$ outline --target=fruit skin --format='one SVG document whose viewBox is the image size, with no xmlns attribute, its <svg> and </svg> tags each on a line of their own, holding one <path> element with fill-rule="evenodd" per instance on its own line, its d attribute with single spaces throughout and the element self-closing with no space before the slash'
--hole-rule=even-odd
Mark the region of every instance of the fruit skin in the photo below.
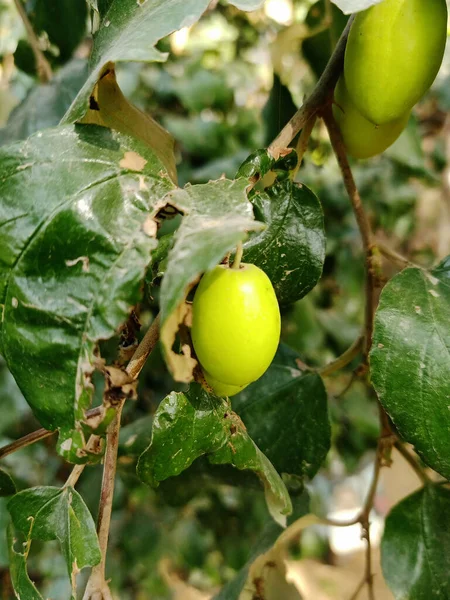
<svg viewBox="0 0 450 600">
<path fill-rule="evenodd" d="M 245 386 L 259 378 L 269 366 L 276 352 L 280 335 L 280 312 L 274 289 L 268 277 L 261 269 L 251 264 L 242 264 L 238 270 L 220 264 L 203 276 L 196 291 L 193 302 L 193 320 L 191 334 L 195 351 L 206 377 L 213 384 L 215 379 L 221 384 L 235 388 Z"/>
<path fill-rule="evenodd" d="M 355 106 L 349 95 L 343 78 L 341 77 L 335 89 L 335 104 L 333 104 L 333 114 L 341 132 L 346 150 L 353 158 L 364 159 L 381 153 L 393 143 L 399 136 L 407 124 L 410 114 L 408 110 L 403 116 L 396 120 L 379 126 L 375 125 L 366 119 Z"/>
<path fill-rule="evenodd" d="M 212 377 L 208 372 L 204 372 L 204 376 L 206 381 L 212 389 L 215 394 L 220 397 L 230 397 L 235 395 L 247 387 L 247 385 L 236 386 L 228 384 L 225 384 Z"/>
<path fill-rule="evenodd" d="M 447 9 L 445 0 L 384 0 L 379 4 L 371 7 L 357 14 L 350 31 L 345 54 L 344 70 L 346 87 L 355 105 L 368 120 L 379 125 L 401 118 L 424 94 L 434 81 L 442 62 L 447 34 Z"/>
</svg>

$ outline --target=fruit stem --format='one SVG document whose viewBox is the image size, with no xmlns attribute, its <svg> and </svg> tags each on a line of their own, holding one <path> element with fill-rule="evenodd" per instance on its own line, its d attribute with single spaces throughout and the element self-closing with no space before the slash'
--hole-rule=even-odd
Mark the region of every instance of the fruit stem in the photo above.
<svg viewBox="0 0 450 600">
<path fill-rule="evenodd" d="M 238 270 L 240 267 L 243 254 L 243 246 L 242 242 L 240 242 L 237 244 L 235 257 L 232 265 L 232 269 L 234 269 Z"/>
</svg>

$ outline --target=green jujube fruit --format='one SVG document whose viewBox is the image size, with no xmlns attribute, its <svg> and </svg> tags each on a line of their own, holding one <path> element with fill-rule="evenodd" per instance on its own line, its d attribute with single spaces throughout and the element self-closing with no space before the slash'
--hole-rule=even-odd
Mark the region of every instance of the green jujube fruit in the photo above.
<svg viewBox="0 0 450 600">
<path fill-rule="evenodd" d="M 357 14 L 351 28 L 345 54 L 344 71 L 345 81 L 349 94 L 357 108 L 369 121 L 379 125 L 401 118 L 420 99 L 433 83 L 442 62 L 447 34 L 447 9 L 445 0 L 386 0 Z"/>
<path fill-rule="evenodd" d="M 381 153 L 397 139 L 407 124 L 410 114 L 409 110 L 397 120 L 381 125 L 375 125 L 364 117 L 356 107 L 349 95 L 342 76 L 336 87 L 334 96 L 333 113 L 340 130 L 348 154 L 357 159 L 365 159 Z"/>
<path fill-rule="evenodd" d="M 280 311 L 271 281 L 261 269 L 251 264 L 241 264 L 240 268 L 231 268 L 226 265 L 219 265 L 204 275 L 195 293 L 192 307 L 193 319 L 191 331 L 193 345 L 207 382 L 218 396 L 230 396 L 236 394 L 247 385 L 259 378 L 269 366 L 277 350 L 280 334 Z"/>
</svg>

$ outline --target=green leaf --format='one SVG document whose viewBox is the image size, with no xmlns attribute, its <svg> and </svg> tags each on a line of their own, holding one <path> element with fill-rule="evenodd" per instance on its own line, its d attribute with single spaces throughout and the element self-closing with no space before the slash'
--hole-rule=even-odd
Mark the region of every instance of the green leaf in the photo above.
<svg viewBox="0 0 450 600">
<path fill-rule="evenodd" d="M 260 479 L 264 487 L 268 509 L 274 520 L 282 526 L 286 526 L 286 516 L 292 512 L 292 504 L 286 487 L 276 470 L 269 460 L 259 449 L 249 435 L 243 423 L 234 412 L 227 417 L 230 422 L 229 441 L 208 458 L 212 464 L 229 464 L 241 470 L 249 470 L 254 472 Z"/>
<path fill-rule="evenodd" d="M 12 111 L 5 127 L 0 130 L 0 145 L 27 138 L 38 130 L 43 129 L 57 125 L 86 79 L 88 72 L 87 60 L 74 59 L 57 72 L 49 83 L 34 86 L 24 100 Z"/>
<path fill-rule="evenodd" d="M 18 492 L 8 503 L 8 508 L 15 528 L 25 534 L 29 543 L 33 538 L 45 541 L 58 540 L 67 565 L 68 573 L 71 580 L 73 593 L 75 593 L 75 580 L 77 572 L 85 567 L 97 565 L 102 560 L 94 522 L 90 513 L 80 495 L 71 487 L 58 488 L 54 487 L 37 487 Z"/>
<path fill-rule="evenodd" d="M 175 235 L 175 244 L 169 253 L 165 275 L 161 287 L 160 299 L 162 324 L 183 300 L 187 288 L 199 275 L 217 265 L 245 236 L 247 231 L 261 228 L 261 224 L 254 221 L 252 209 L 245 192 L 249 182 L 242 179 L 232 181 L 223 179 L 199 185 L 188 186 L 184 189 L 176 189 L 167 196 L 167 203 L 174 206 L 185 215 L 179 228 Z"/>
<path fill-rule="evenodd" d="M 90 403 L 92 392 L 89 376 L 93 370 L 94 351 L 97 340 L 112 337 L 141 296 L 140 286 L 156 242 L 153 237 L 157 229 L 149 214 L 172 185 L 155 155 L 142 143 L 101 127 L 79 125 L 40 132 L 23 143 L 0 149 L 0 198 L 0 305 L 4 305 L 0 334 L 0 347 L 11 371 L 28 402 L 43 425 L 48 429 L 77 427 L 76 436 L 82 435 L 77 422 L 84 417 L 84 410 Z M 71 435 L 65 432 L 65 450 L 71 450 Z"/>
<path fill-rule="evenodd" d="M 267 227 L 262 231 L 251 236 L 244 246 L 243 261 L 255 264 L 265 271 L 273 283 L 280 304 L 291 304 L 303 297 L 314 287 L 321 276 L 325 257 L 325 238 L 322 208 L 318 199 L 312 191 L 304 185 L 294 183 L 289 179 L 275 184 L 263 192 L 255 194 L 252 199 L 256 219 L 265 223 Z"/>
<path fill-rule="evenodd" d="M 64 118 L 63 122 L 75 122 L 82 118 L 88 107 L 90 94 L 102 73 L 103 67 L 109 62 L 116 62 L 137 61 L 141 62 L 162 61 L 167 57 L 155 48 L 156 43 L 165 36 L 183 27 L 192 25 L 198 20 L 209 4 L 209 0 L 157 0 L 147 1 L 125 0 L 113 0 L 106 7 L 99 7 L 102 16 L 99 29 L 94 36 L 94 44 L 91 57 L 91 74 Z"/>
<path fill-rule="evenodd" d="M 25 548 L 23 553 L 17 551 L 14 546 L 17 542 L 12 524 L 9 524 L 7 532 L 7 538 L 8 542 L 10 575 L 15 594 L 18 599 L 35 600 L 44 600 L 43 596 L 40 594 L 28 576 L 26 565 L 30 543 L 25 544 Z"/>
<path fill-rule="evenodd" d="M 0 497 L 10 496 L 16 493 L 16 487 L 14 482 L 10 475 L 4 470 L 0 468 Z"/>
<path fill-rule="evenodd" d="M 381 402 L 403 438 L 414 445 L 417 451 L 427 464 L 446 477 L 450 478 L 450 401 L 450 331 L 448 325 L 450 321 L 450 257 L 446 258 L 432 273 L 415 267 L 406 269 L 391 280 L 383 290 L 376 316 L 372 351 L 370 357 L 372 380 Z"/>
<path fill-rule="evenodd" d="M 211 396 L 197 384 L 191 384 L 189 391 L 185 393 L 172 392 L 160 404 L 154 417 L 151 442 L 139 459 L 137 470 L 139 478 L 144 482 L 154 487 L 167 478 L 177 475 L 190 466 L 195 459 L 207 453 L 213 452 L 225 444 L 228 438 L 228 434 L 224 420 L 224 416 L 230 409 L 228 402 L 224 399 Z"/>
<path fill-rule="evenodd" d="M 446 489 L 430 485 L 406 498 L 394 507 L 387 518 L 381 547 L 382 567 L 384 576 L 396 600 L 427 600 L 431 598 L 450 598 L 449 564 L 450 548 L 450 492 Z"/>
<path fill-rule="evenodd" d="M 279 472 L 312 478 L 320 467 L 330 448 L 331 434 L 327 403 L 327 394 L 320 375 L 301 371 L 295 361 L 298 355 L 286 346 L 280 346 L 274 361 L 263 376 L 244 390 L 233 399 L 233 407 L 242 419 L 250 436 Z"/>
<path fill-rule="evenodd" d="M 119 443 L 119 455 L 124 455 L 134 457 L 138 457 L 144 452 L 151 442 L 152 438 L 153 417 L 152 415 L 148 415 L 137 419 L 131 423 L 121 428 Z"/>
<path fill-rule="evenodd" d="M 167 478 L 177 475 L 186 469 L 200 456 L 207 455 L 212 464 L 230 464 L 239 469 L 253 471 L 258 475 L 264 486 L 269 511 L 277 522 L 284 524 L 286 515 L 290 513 L 292 507 L 285 485 L 269 461 L 256 446 L 247 433 L 239 417 L 231 411 L 227 400 L 209 395 L 199 384 L 191 384 L 189 391 L 185 393 L 173 392 L 163 400 L 159 406 L 154 418 L 151 444 L 140 457 L 137 468 L 138 477 L 145 483 L 154 487 Z"/>
</svg>

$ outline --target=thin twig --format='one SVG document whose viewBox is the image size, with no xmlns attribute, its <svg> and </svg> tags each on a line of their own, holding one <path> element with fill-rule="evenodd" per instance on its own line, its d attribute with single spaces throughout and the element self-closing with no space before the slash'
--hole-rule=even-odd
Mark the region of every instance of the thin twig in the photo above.
<svg viewBox="0 0 450 600">
<path fill-rule="evenodd" d="M 426 485 L 432 482 L 430 478 L 422 467 L 412 454 L 407 450 L 403 443 L 397 440 L 394 445 L 397 450 L 412 468 L 423 484 Z"/>
<path fill-rule="evenodd" d="M 237 271 L 240 267 L 243 254 L 243 246 L 242 242 L 240 242 L 237 244 L 235 257 L 232 265 L 232 269 L 237 269 Z"/>
<path fill-rule="evenodd" d="M 126 368 L 127 373 L 129 374 L 132 380 L 135 380 L 138 376 L 144 365 L 148 357 L 153 350 L 159 340 L 160 328 L 160 315 L 158 314 L 153 321 L 132 357 Z"/>
<path fill-rule="evenodd" d="M 366 584 L 366 577 L 364 577 L 360 582 L 357 587 L 353 594 L 351 596 L 349 600 L 357 600 L 361 592 Z"/>
<path fill-rule="evenodd" d="M 330 100 L 330 95 L 336 84 L 342 71 L 346 44 L 353 17 L 351 17 L 348 22 L 325 69 L 312 93 L 290 120 L 270 145 L 268 149 L 271 154 L 276 156 L 279 150 L 286 148 L 305 125 L 309 121 L 312 116 L 317 114 Z"/>
<path fill-rule="evenodd" d="M 351 171 L 342 137 L 334 118 L 330 107 L 329 106 L 323 110 L 323 117 L 329 133 L 331 143 L 337 159 L 343 178 L 344 184 L 351 202 L 361 236 L 366 259 L 366 276 L 365 327 L 364 356 L 366 361 L 371 347 L 373 331 L 373 322 L 376 306 L 376 288 L 378 284 L 376 273 L 376 264 L 374 259 L 377 255 L 377 248 L 374 237 L 368 217 L 364 208 Z"/>
<path fill-rule="evenodd" d="M 301 165 L 304 155 L 307 150 L 309 140 L 315 124 L 317 119 L 317 115 L 313 115 L 306 123 L 302 130 L 298 140 L 296 148 L 297 158 L 297 164 L 292 174 L 292 178 L 294 179 Z"/>
<path fill-rule="evenodd" d="M 390 248 L 381 242 L 377 242 L 377 246 L 381 254 L 388 259 L 393 262 L 398 264 L 404 268 L 412 267 L 423 268 L 413 262 L 396 251 Z"/>
<path fill-rule="evenodd" d="M 41 50 L 39 40 L 34 31 L 22 2 L 22 0 L 14 0 L 15 5 L 20 16 L 24 24 L 29 42 L 35 57 L 38 75 L 41 83 L 46 83 L 52 79 L 52 70 L 50 64 Z"/>
<path fill-rule="evenodd" d="M 361 351 L 363 347 L 364 336 L 359 336 L 353 343 L 345 352 L 333 361 L 323 367 L 318 369 L 317 371 L 322 377 L 327 376 L 343 368 L 352 362 Z"/>
</svg>

